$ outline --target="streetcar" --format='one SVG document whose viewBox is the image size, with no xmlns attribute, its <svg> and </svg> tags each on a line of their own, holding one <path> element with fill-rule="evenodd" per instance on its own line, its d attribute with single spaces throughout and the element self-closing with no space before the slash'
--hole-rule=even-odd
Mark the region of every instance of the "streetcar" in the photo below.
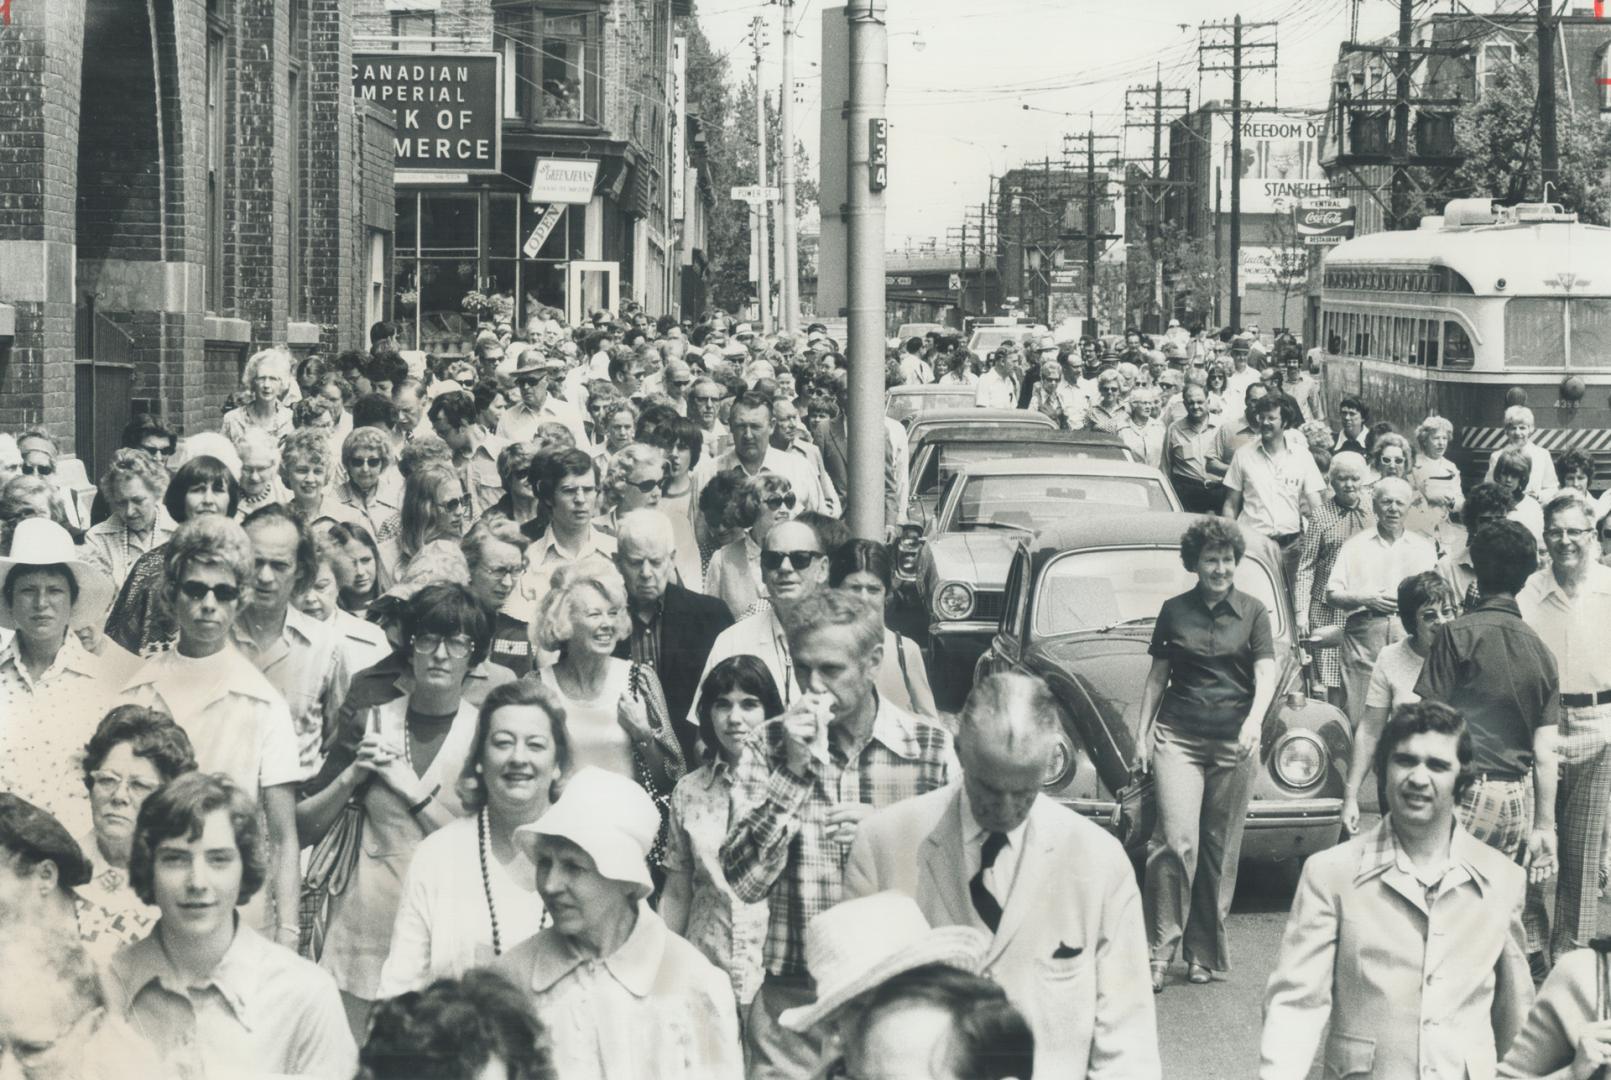
<svg viewBox="0 0 1611 1080">
<path fill-rule="evenodd" d="M 1356 394 L 1370 407 L 1372 423 L 1385 420 L 1408 435 L 1430 414 L 1448 417 L 1456 432 L 1449 454 L 1470 482 L 1480 479 L 1492 454 L 1505 445 L 1502 416 L 1507 404 L 1526 404 L 1535 415 L 1537 443 L 1555 454 L 1572 447 L 1588 451 L 1596 462 L 1596 489 L 1611 480 L 1611 228 L 1585 224 L 1553 203 L 1500 207 L 1485 198 L 1450 201 L 1441 217 L 1425 217 L 1417 230 L 1376 233 L 1338 244 L 1324 259 L 1318 327 L 1325 352 L 1323 380 L 1332 417 L 1342 395 Z"/>
</svg>

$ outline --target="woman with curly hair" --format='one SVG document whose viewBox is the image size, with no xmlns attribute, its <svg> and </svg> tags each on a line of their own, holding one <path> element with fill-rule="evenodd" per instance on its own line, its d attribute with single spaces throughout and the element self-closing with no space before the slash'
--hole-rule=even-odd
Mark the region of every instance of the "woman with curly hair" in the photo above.
<svg viewBox="0 0 1611 1080">
<path fill-rule="evenodd" d="M 533 623 L 533 652 L 538 658 L 558 654 L 552 665 L 540 667 L 535 678 L 554 693 L 565 709 L 575 764 L 597 766 L 631 778 L 649 791 L 664 812 L 673 788 L 685 771 L 681 749 L 670 723 L 668 707 L 653 667 L 613 656 L 617 644 L 631 633 L 624 582 L 615 566 L 601 557 L 589 556 L 555 570 Z M 656 864 L 663 846 L 656 843 Z"/>
<path fill-rule="evenodd" d="M 346 521 L 355 517 L 352 511 L 333 494 L 330 483 L 333 472 L 328 430 L 317 428 L 299 428 L 286 438 L 282 446 L 279 477 L 291 495 L 287 505 L 296 516 L 310 525 L 321 520 Z"/>
<path fill-rule="evenodd" d="M 550 691 L 529 679 L 496 686 L 481 704 L 474 738 L 456 787 L 467 814 L 423 839 L 409 864 L 378 991 L 381 999 L 422 988 L 434 979 L 458 976 L 499 956 L 546 925 L 542 904 L 535 891 L 536 871 L 513 840 L 516 828 L 538 820 L 551 804 L 572 761 L 564 708 Z"/>
<path fill-rule="evenodd" d="M 726 508 L 724 525 L 744 532 L 716 552 L 706 571 L 703 592 L 724 601 L 735 618 L 742 618 L 765 597 L 759 555 L 767 532 L 778 522 L 792 519 L 798 503 L 789 480 L 778 474 L 763 472 L 743 479 Z"/>
<path fill-rule="evenodd" d="M 658 509 L 665 477 L 665 455 L 659 448 L 640 443 L 631 443 L 611 455 L 603 472 L 603 496 L 600 507 L 604 510 L 595 526 L 613 535 L 616 521 L 625 514 L 640 509 Z"/>
<path fill-rule="evenodd" d="M 1225 924 L 1234 892 L 1243 828 L 1257 764 L 1264 717 L 1275 694 L 1276 668 L 1269 612 L 1261 601 L 1235 587 L 1236 571 L 1247 549 L 1241 529 L 1231 519 L 1208 517 L 1196 520 L 1181 537 L 1181 563 L 1199 579 L 1193 589 L 1163 602 L 1149 646 L 1153 661 L 1143 689 L 1138 757 L 1141 767 L 1153 771 L 1158 803 L 1157 839 L 1147 859 L 1144 888 L 1154 992 L 1160 992 L 1177 946 L 1182 944 L 1191 984 L 1205 984 L 1230 968 Z"/>
<path fill-rule="evenodd" d="M 402 504 L 403 486 L 401 474 L 393 466 L 393 453 L 390 441 L 380 428 L 366 426 L 356 428 L 342 441 L 340 455 L 346 479 L 335 487 L 334 498 L 350 510 L 349 520 L 357 520 L 376 541 L 389 540 L 396 529 Z"/>
<path fill-rule="evenodd" d="M 617 453 L 632 443 L 635 437 L 638 414 L 638 408 L 630 401 L 623 397 L 617 397 L 601 407 L 598 413 L 598 421 L 603 443 L 594 457 L 601 474 L 607 472 L 610 459 Z"/>
<path fill-rule="evenodd" d="M 105 571 L 117 588 L 121 587 L 139 556 L 166 541 L 176 525 L 164 512 L 161 501 L 169 482 L 169 473 L 156 458 L 143 450 L 118 449 L 98 484 L 99 492 L 110 511 L 110 517 L 86 531 L 84 538 L 87 559 Z"/>
</svg>

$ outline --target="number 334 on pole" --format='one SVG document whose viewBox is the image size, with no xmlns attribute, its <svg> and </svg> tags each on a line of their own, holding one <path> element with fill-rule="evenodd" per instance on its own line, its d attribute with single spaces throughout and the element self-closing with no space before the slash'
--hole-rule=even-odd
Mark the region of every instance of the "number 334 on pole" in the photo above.
<svg viewBox="0 0 1611 1080">
<path fill-rule="evenodd" d="M 874 192 L 880 192 L 886 189 L 888 180 L 888 120 L 883 118 L 874 118 L 869 120 L 869 189 Z"/>
</svg>

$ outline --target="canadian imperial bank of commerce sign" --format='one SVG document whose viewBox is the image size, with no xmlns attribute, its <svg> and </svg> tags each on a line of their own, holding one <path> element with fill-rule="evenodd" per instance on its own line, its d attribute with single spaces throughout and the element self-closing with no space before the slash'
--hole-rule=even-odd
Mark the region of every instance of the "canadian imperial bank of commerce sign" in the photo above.
<svg viewBox="0 0 1611 1080">
<path fill-rule="evenodd" d="M 395 165 L 398 170 L 432 170 L 465 173 L 499 173 L 501 164 L 501 96 L 500 57 L 494 53 L 422 53 L 380 52 L 353 54 L 353 91 L 361 98 L 394 110 L 396 116 Z"/>
</svg>

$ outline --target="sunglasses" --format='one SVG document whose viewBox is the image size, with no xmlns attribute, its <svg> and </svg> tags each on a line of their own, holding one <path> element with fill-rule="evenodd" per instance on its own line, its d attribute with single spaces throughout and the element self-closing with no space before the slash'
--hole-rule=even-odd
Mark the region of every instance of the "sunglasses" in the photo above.
<svg viewBox="0 0 1611 1080">
<path fill-rule="evenodd" d="M 355 457 L 351 459 L 350 463 L 353 468 L 382 468 L 385 464 L 385 460 L 383 457 L 374 456 L 370 457 Z"/>
<path fill-rule="evenodd" d="M 179 592 L 192 601 L 202 601 L 211 593 L 221 603 L 233 603 L 239 599 L 241 591 L 237 586 L 223 583 L 210 586 L 199 581 L 185 581 L 179 587 Z"/>
<path fill-rule="evenodd" d="M 25 463 L 21 466 L 23 475 L 38 476 L 46 476 L 53 475 L 55 471 L 54 465 L 48 464 L 35 464 Z"/>
<path fill-rule="evenodd" d="M 662 485 L 663 481 L 658 479 L 651 479 L 639 482 L 623 481 L 628 487 L 634 488 L 646 495 L 658 490 Z"/>
<path fill-rule="evenodd" d="M 440 501 L 439 508 L 447 513 L 456 515 L 460 513 L 462 509 L 467 509 L 466 500 L 461 496 L 457 496 L 452 498 Z"/>
<path fill-rule="evenodd" d="M 766 506 L 774 512 L 785 506 L 792 510 L 796 505 L 797 500 L 793 492 L 785 495 L 768 497 L 763 500 Z"/>
<path fill-rule="evenodd" d="M 823 552 L 802 550 L 783 552 L 779 551 L 763 550 L 760 555 L 760 562 L 764 571 L 778 571 L 785 561 L 796 571 L 803 571 L 817 559 L 823 557 Z"/>
<path fill-rule="evenodd" d="M 147 446 L 140 448 L 154 456 L 167 457 L 172 457 L 176 452 L 176 447 L 171 445 L 163 447 L 153 447 Z"/>
<path fill-rule="evenodd" d="M 532 387 L 548 382 L 551 376 L 524 376 L 516 380 L 516 386 L 523 388 Z"/>
</svg>

